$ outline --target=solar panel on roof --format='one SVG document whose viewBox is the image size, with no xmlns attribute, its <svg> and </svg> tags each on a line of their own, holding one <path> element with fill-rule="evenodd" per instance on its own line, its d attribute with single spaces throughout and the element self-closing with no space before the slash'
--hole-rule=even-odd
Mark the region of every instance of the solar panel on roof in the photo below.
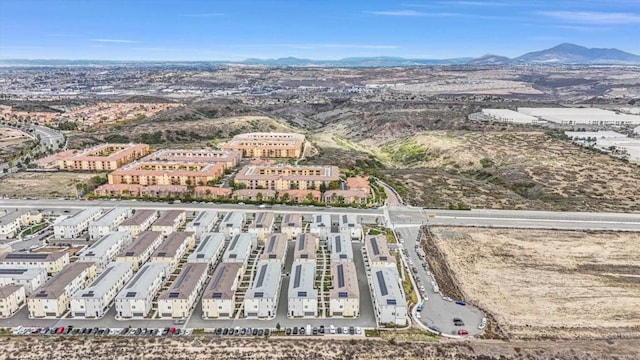
<svg viewBox="0 0 640 360">
<path fill-rule="evenodd" d="M 0 269 L 0 274 L 7 275 L 17 275 L 25 273 L 28 270 L 26 269 Z"/>
<path fill-rule="evenodd" d="M 260 270 L 260 273 L 259 273 L 257 282 L 256 287 L 259 288 L 263 286 L 264 279 L 266 275 L 267 266 L 265 265 L 263 265 Z"/>
<path fill-rule="evenodd" d="M 348 293 L 346 292 L 339 292 L 338 295 L 339 298 L 346 298 L 348 297 Z"/>
<path fill-rule="evenodd" d="M 216 299 L 217 298 L 222 298 L 222 293 L 218 292 L 212 294 L 212 298 Z"/>
<path fill-rule="evenodd" d="M 49 255 L 49 253 L 9 253 L 5 255 L 6 260 L 7 259 L 28 259 L 32 260 L 41 259 L 46 259 Z"/>
<path fill-rule="evenodd" d="M 300 236 L 298 240 L 298 250 L 300 251 L 304 249 L 305 245 L 305 238 L 304 236 Z"/>
<path fill-rule="evenodd" d="M 384 277 L 383 272 L 381 271 L 377 271 L 376 274 L 377 279 L 379 286 L 380 291 L 382 296 L 384 296 L 388 295 L 388 291 Z"/>
<path fill-rule="evenodd" d="M 334 251 L 339 253 L 340 252 L 342 251 L 341 246 L 341 240 L 340 236 L 336 236 L 334 239 L 335 243 L 335 249 Z"/>
<path fill-rule="evenodd" d="M 395 299 L 387 299 L 386 303 L 388 304 L 386 305 L 396 305 L 397 303 Z"/>
<path fill-rule="evenodd" d="M 298 297 L 307 297 L 307 292 L 305 291 L 299 291 L 298 293 Z"/>
<path fill-rule="evenodd" d="M 185 267 L 181 273 L 181 274 L 177 279 L 172 286 L 172 288 L 179 288 L 186 278 L 188 276 L 186 276 L 189 272 L 192 269 L 190 268 L 192 267 L 188 266 L 186 267 Z"/>
<path fill-rule="evenodd" d="M 228 257 L 231 259 L 233 259 L 237 258 L 237 254 L 230 254 Z"/>
<path fill-rule="evenodd" d="M 270 239 L 267 250 L 268 253 L 272 252 L 275 246 L 276 241 L 276 237 L 274 236 L 273 235 Z"/>
<path fill-rule="evenodd" d="M 300 258 L 305 259 L 307 259 L 309 257 L 308 254 L 301 254 Z"/>
<path fill-rule="evenodd" d="M 233 240 L 229 246 L 228 251 L 235 249 L 236 246 L 239 238 L 239 235 L 235 235 L 237 236 L 234 236 Z"/>
<path fill-rule="evenodd" d="M 370 241 L 370 245 L 371 243 L 372 250 L 374 254 L 372 255 L 379 255 L 380 253 L 376 239 L 377 238 L 371 238 Z"/>
<path fill-rule="evenodd" d="M 218 285 L 226 270 L 226 269 L 224 266 L 220 268 L 219 269 L 216 273 L 216 274 L 211 283 L 211 288 L 217 288 Z"/>
<path fill-rule="evenodd" d="M 159 252 L 157 256 L 160 257 L 166 257 L 167 253 L 165 252 Z"/>
<path fill-rule="evenodd" d="M 386 256 L 380 256 L 380 260 L 383 261 L 387 261 L 388 259 L 388 257 Z"/>
<path fill-rule="evenodd" d="M 298 264 L 297 266 L 296 264 L 294 283 L 294 288 L 296 288 L 300 286 L 301 274 L 301 270 L 302 266 Z"/>
<path fill-rule="evenodd" d="M 168 297 L 171 298 L 178 298 L 180 294 L 177 292 L 172 292 L 170 293 L 169 293 Z"/>
<path fill-rule="evenodd" d="M 262 298 L 264 297 L 264 293 L 262 292 L 255 292 L 254 297 L 257 298 Z"/>
<path fill-rule="evenodd" d="M 125 256 L 134 256 L 134 252 L 130 251 L 129 251 L 125 253 Z"/>
<path fill-rule="evenodd" d="M 46 292 L 42 291 L 41 292 L 35 295 L 35 297 L 41 297 L 39 298 L 46 297 L 48 296 Z"/>
<path fill-rule="evenodd" d="M 126 295 L 126 297 L 134 297 L 136 296 L 136 292 L 127 292 Z"/>
<path fill-rule="evenodd" d="M 93 297 L 94 295 L 93 291 L 92 291 L 82 294 L 82 297 Z"/>
<path fill-rule="evenodd" d="M 205 257 L 205 255 L 203 254 L 197 254 L 196 257 L 197 258 L 201 259 Z"/>
<path fill-rule="evenodd" d="M 343 266 L 342 264 L 337 266 L 337 273 L 338 287 L 341 288 L 345 286 L 344 275 L 344 271 Z"/>
</svg>

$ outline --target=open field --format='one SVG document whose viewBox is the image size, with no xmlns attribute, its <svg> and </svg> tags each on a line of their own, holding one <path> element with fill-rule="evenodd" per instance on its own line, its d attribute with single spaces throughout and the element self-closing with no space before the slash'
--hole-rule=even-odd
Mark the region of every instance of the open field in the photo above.
<svg viewBox="0 0 640 360">
<path fill-rule="evenodd" d="M 31 197 L 44 198 L 70 197 L 74 199 L 77 195 L 77 190 L 76 185 L 80 183 L 87 183 L 93 176 L 105 174 L 87 173 L 49 172 L 18 172 L 0 179 L 0 197 L 5 196 L 15 198 Z"/>
<path fill-rule="evenodd" d="M 19 153 L 22 150 L 30 147 L 35 144 L 35 140 L 22 131 L 18 130 L 12 128 L 0 127 L 0 161 L 2 161 L 8 156 Z"/>
<path fill-rule="evenodd" d="M 47 336 L 37 337 L 3 338 L 0 356 L 4 359 L 155 359 L 163 358 L 180 359 L 293 359 L 355 359 L 359 360 L 414 359 L 427 360 L 444 359 L 471 360 L 506 359 L 555 359 L 559 360 L 598 359 L 635 359 L 640 345 L 629 340 L 557 342 L 553 341 L 523 342 L 474 341 L 470 342 L 413 342 L 387 341 L 374 339 L 349 341 L 308 339 L 253 339 L 231 338 L 227 339 L 211 336 L 176 337 L 172 338 L 74 337 Z"/>
<path fill-rule="evenodd" d="M 431 228 L 435 241 L 435 245 L 441 253 L 464 298 L 491 314 L 510 337 L 527 339 L 556 338 L 599 338 L 640 337 L 640 267 L 638 263 L 640 235 L 632 233 L 602 233 L 531 230 L 461 228 L 442 228 Z"/>
<path fill-rule="evenodd" d="M 381 146 L 379 158 L 385 163 L 389 163 L 399 169 L 387 170 L 391 177 L 400 179 L 407 184 L 416 203 L 426 207 L 442 208 L 461 203 L 473 208 L 488 208 L 592 211 L 640 211 L 640 167 L 585 149 L 581 148 L 542 132 L 487 131 L 483 132 L 457 131 L 429 131 L 399 140 L 388 142 Z"/>
</svg>

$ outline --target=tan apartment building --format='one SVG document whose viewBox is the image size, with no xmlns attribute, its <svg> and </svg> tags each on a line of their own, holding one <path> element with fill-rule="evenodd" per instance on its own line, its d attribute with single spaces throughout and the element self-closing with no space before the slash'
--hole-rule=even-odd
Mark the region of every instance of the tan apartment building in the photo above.
<svg viewBox="0 0 640 360">
<path fill-rule="evenodd" d="M 161 213 L 160 217 L 152 224 L 151 229 L 153 231 L 157 231 L 161 232 L 165 236 L 166 236 L 173 232 L 177 231 L 180 226 L 184 225 L 186 218 L 185 212 L 181 210 L 168 210 Z"/>
<path fill-rule="evenodd" d="M 225 168 L 233 168 L 238 165 L 238 164 L 242 158 L 242 154 L 240 151 L 232 150 L 223 150 L 201 149 L 197 150 L 187 149 L 161 149 L 145 157 L 143 161 L 183 162 L 221 163 L 224 164 Z"/>
<path fill-rule="evenodd" d="M 372 267 L 396 267 L 396 258 L 390 254 L 385 235 L 379 236 L 366 235 L 365 240 L 365 247 L 368 265 Z"/>
<path fill-rule="evenodd" d="M 285 165 L 282 164 L 278 165 L 248 165 L 240 169 L 234 180 L 237 185 L 243 184 L 247 189 L 266 189 L 279 191 L 292 189 L 309 190 L 319 190 L 322 184 L 326 186 L 331 182 L 339 180 L 339 168 L 336 166 L 303 166 Z"/>
<path fill-rule="evenodd" d="M 256 189 L 239 189 L 234 191 L 232 197 L 237 200 L 262 201 L 267 201 L 272 200 L 276 198 L 276 190 Z"/>
<path fill-rule="evenodd" d="M 154 252 L 162 243 L 164 238 L 161 232 L 145 231 L 140 233 L 130 246 L 122 250 L 120 254 L 116 257 L 115 261 L 122 262 L 130 262 L 134 264 L 133 270 L 136 271 L 149 259 Z"/>
<path fill-rule="evenodd" d="M 15 312 L 19 310 L 24 303 L 26 299 L 25 287 L 21 285 L 11 284 L 0 287 L 0 318 L 6 318 L 12 316 Z"/>
<path fill-rule="evenodd" d="M 63 250 L 59 252 L 43 253 L 11 252 L 0 255 L 0 265 L 23 268 L 37 268 L 42 267 L 46 268 L 49 275 L 53 275 L 58 273 L 63 270 L 63 268 L 69 264 L 69 254 Z"/>
<path fill-rule="evenodd" d="M 188 250 L 193 248 L 195 245 L 194 233 L 188 232 L 173 232 L 165 239 L 151 256 L 150 262 L 169 263 L 171 272 L 175 271 L 180 260 Z"/>
<path fill-rule="evenodd" d="M 203 186 L 215 181 L 224 174 L 225 167 L 224 163 L 183 162 L 145 161 L 138 161 L 124 166 L 114 171 L 108 175 L 109 184 L 134 184 L 146 186 L 166 185 Z"/>
<path fill-rule="evenodd" d="M 267 235 L 271 233 L 273 228 L 274 222 L 274 214 L 271 212 L 258 212 L 255 216 L 252 222 L 248 227 L 247 232 L 256 234 L 257 240 L 264 241 Z"/>
<path fill-rule="evenodd" d="M 141 232 L 145 231 L 150 228 L 153 222 L 158 218 L 159 214 L 158 210 L 137 210 L 133 216 L 121 222 L 118 226 L 118 231 L 129 231 L 134 238 L 138 236 Z"/>
<path fill-rule="evenodd" d="M 318 190 L 303 190 L 293 189 L 291 190 L 283 190 L 278 192 L 278 200 L 285 202 L 293 202 L 297 203 L 312 202 L 320 202 L 322 199 L 322 193 Z"/>
<path fill-rule="evenodd" d="M 223 150 L 235 150 L 241 152 L 244 158 L 297 158 L 301 156 L 303 149 L 305 139 L 304 135 L 295 133 L 283 133 L 268 132 L 264 133 L 248 133 L 236 135 L 233 139 L 223 145 Z"/>
<path fill-rule="evenodd" d="M 63 157 L 58 160 L 58 166 L 60 170 L 73 171 L 103 171 L 107 170 L 111 171 L 142 157 L 149 153 L 149 146 L 145 144 L 102 144 L 97 146 Z"/>
<path fill-rule="evenodd" d="M 184 319 L 188 317 L 196 303 L 197 298 L 204 287 L 206 281 L 209 265 L 205 263 L 186 263 L 183 267 L 181 272 L 169 288 L 158 296 L 158 313 L 161 318 L 174 318 Z"/>
<path fill-rule="evenodd" d="M 359 316 L 360 304 L 360 295 L 358 286 L 356 269 L 354 263 L 349 260 L 344 262 L 331 262 L 331 274 L 333 287 L 329 292 L 330 303 L 329 310 L 329 316 L 355 317 Z"/>
<path fill-rule="evenodd" d="M 202 305 L 203 319 L 228 318 L 232 316 L 235 308 L 235 304 L 236 300 L 235 295 L 243 274 L 243 264 L 235 262 L 230 263 L 224 262 L 217 267 L 202 297 Z"/>
<path fill-rule="evenodd" d="M 61 317 L 69 308 L 71 295 L 87 286 L 95 276 L 96 272 L 96 268 L 94 264 L 90 263 L 82 263 L 76 262 L 69 265 L 56 275 L 50 279 L 31 296 L 27 300 L 27 304 L 30 318 L 57 317 Z"/>
<path fill-rule="evenodd" d="M 298 214 L 285 214 L 282 218 L 280 229 L 281 233 L 286 234 L 287 238 L 290 240 L 294 239 L 297 235 L 301 234 L 303 229 L 302 219 L 302 215 Z"/>
</svg>

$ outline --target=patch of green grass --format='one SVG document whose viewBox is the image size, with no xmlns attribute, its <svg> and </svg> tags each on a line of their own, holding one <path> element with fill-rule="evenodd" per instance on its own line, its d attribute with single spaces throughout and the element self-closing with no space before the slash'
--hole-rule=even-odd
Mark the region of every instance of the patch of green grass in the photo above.
<svg viewBox="0 0 640 360">
<path fill-rule="evenodd" d="M 414 139 L 412 138 L 407 138 L 400 140 L 391 142 L 383 145 L 380 149 L 389 154 L 390 159 L 396 163 L 404 165 L 410 165 L 426 160 L 428 153 L 428 149 Z"/>
</svg>

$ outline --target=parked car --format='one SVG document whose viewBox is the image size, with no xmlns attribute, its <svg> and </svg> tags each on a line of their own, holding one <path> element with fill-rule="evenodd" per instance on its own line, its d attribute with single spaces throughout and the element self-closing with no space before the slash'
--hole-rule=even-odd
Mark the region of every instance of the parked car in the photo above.
<svg viewBox="0 0 640 360">
<path fill-rule="evenodd" d="M 63 326 L 59 327 L 58 327 L 55 332 L 55 334 L 59 335 L 63 333 L 65 329 L 65 327 L 61 327 Z"/>
<path fill-rule="evenodd" d="M 294 327 L 292 331 L 293 333 L 293 335 L 298 335 L 299 331 L 298 327 Z"/>
<path fill-rule="evenodd" d="M 360 335 L 362 332 L 361 328 L 360 327 L 356 327 L 355 330 L 356 330 L 356 334 Z"/>
<path fill-rule="evenodd" d="M 466 303 L 463 301 L 456 301 L 455 303 L 462 306 L 466 306 Z"/>
<path fill-rule="evenodd" d="M 350 328 L 349 326 L 349 334 L 353 335 L 354 333 L 355 335 L 355 329 L 352 325 Z"/>
<path fill-rule="evenodd" d="M 264 334 L 264 328 L 263 330 L 262 328 L 258 330 L 258 336 L 263 336 Z"/>
<path fill-rule="evenodd" d="M 324 325 L 320 325 L 319 329 L 319 333 L 321 334 L 325 334 L 325 327 Z"/>
<path fill-rule="evenodd" d="M 469 334 L 467 330 L 461 329 L 459 330 L 458 331 L 458 335 L 467 335 Z"/>
<path fill-rule="evenodd" d="M 461 320 L 463 319 L 457 318 L 453 318 L 453 322 L 455 326 L 463 326 L 465 325 L 463 321 Z"/>
<path fill-rule="evenodd" d="M 292 329 L 290 328 L 286 328 L 285 331 L 285 335 L 291 335 L 292 333 Z"/>
<path fill-rule="evenodd" d="M 252 332 L 253 337 L 254 336 L 257 336 L 258 334 L 258 329 L 256 328 L 254 328 Z"/>
<path fill-rule="evenodd" d="M 169 330 L 169 335 L 174 335 L 176 331 L 176 328 L 174 327 L 170 327 Z"/>
</svg>

